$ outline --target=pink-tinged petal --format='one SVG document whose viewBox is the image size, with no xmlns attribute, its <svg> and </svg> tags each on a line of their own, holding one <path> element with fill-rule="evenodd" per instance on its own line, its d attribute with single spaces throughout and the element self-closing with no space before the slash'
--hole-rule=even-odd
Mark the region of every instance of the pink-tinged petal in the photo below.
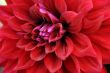
<svg viewBox="0 0 110 73">
<path fill-rule="evenodd" d="M 95 44 L 95 47 L 100 50 L 102 57 L 103 63 L 105 64 L 109 64 L 110 62 L 110 56 L 109 58 L 110 52 L 110 35 L 108 34 L 93 34 L 95 35 L 91 35 L 89 36 L 94 44 Z"/>
<path fill-rule="evenodd" d="M 22 30 L 26 32 L 31 33 L 34 28 L 34 24 L 32 23 L 26 23 L 22 25 L 21 26 Z"/>
<path fill-rule="evenodd" d="M 14 15 L 21 20 L 26 21 L 32 22 L 32 20 L 30 16 L 29 9 L 29 7 L 25 5 L 13 5 L 10 7 L 12 7 Z"/>
<path fill-rule="evenodd" d="M 23 39 L 23 38 L 19 40 L 16 45 L 17 47 L 22 49 L 26 47 L 25 46 L 31 41 L 28 39 Z"/>
<path fill-rule="evenodd" d="M 89 11 L 92 10 L 93 6 L 92 0 L 85 0 L 87 1 L 83 0 L 80 0 L 80 3 L 78 9 L 79 12 L 83 12 L 84 13 Z"/>
<path fill-rule="evenodd" d="M 10 27 L 11 28 L 16 31 L 22 31 L 21 27 L 20 27 L 24 22 L 20 20 L 14 16 L 12 17 L 8 20 L 8 24 Z"/>
<path fill-rule="evenodd" d="M 15 60 L 7 60 L 7 62 L 4 68 L 2 73 L 17 73 L 14 69 L 15 65 L 16 67 L 16 62 L 18 61 Z"/>
<path fill-rule="evenodd" d="M 47 73 L 47 69 L 44 64 L 43 62 L 36 62 L 38 63 L 34 64 L 34 66 L 30 67 L 32 68 L 27 69 L 27 73 Z"/>
<path fill-rule="evenodd" d="M 86 56 L 84 57 L 79 57 L 77 58 L 80 66 L 81 70 L 86 73 L 99 73 L 101 71 L 102 67 L 102 62 L 99 61 L 101 61 L 100 58 L 101 57 L 94 57 Z"/>
<path fill-rule="evenodd" d="M 17 5 L 22 4 L 29 5 L 27 6 L 32 6 L 34 4 L 32 0 L 11 0 L 13 4 L 17 4 Z"/>
<path fill-rule="evenodd" d="M 85 35 L 81 33 L 77 33 L 79 34 L 76 34 L 72 36 L 74 38 L 72 39 L 74 43 L 74 49 L 76 50 L 73 51 L 74 55 L 79 57 L 88 56 L 92 56 L 92 57 L 96 56 L 95 50 L 93 49 L 92 44 L 89 38 Z"/>
<path fill-rule="evenodd" d="M 84 16 L 84 14 L 80 13 L 79 14 L 78 13 L 76 17 L 74 17 L 74 18 L 70 24 L 68 26 L 67 31 L 71 32 L 72 33 L 79 32 L 82 28 L 82 20 Z"/>
<path fill-rule="evenodd" d="M 45 48 L 43 47 L 36 47 L 33 51 L 32 49 L 30 56 L 32 60 L 39 61 L 43 59 L 46 55 L 45 52 Z"/>
<path fill-rule="evenodd" d="M 30 51 L 36 49 L 36 42 L 32 41 L 34 42 L 29 42 L 25 47 L 25 51 Z"/>
<path fill-rule="evenodd" d="M 28 68 L 34 65 L 35 61 L 31 60 L 29 54 L 30 56 L 30 54 L 23 51 L 21 55 L 19 56 L 17 65 L 16 66 L 14 69 L 15 70 L 19 70 Z"/>
<path fill-rule="evenodd" d="M 98 17 L 92 20 L 90 20 L 86 18 L 85 17 L 84 22 L 83 29 L 82 30 L 87 33 L 91 33 L 95 32 L 100 29 L 101 26 L 103 21 L 104 16 L 99 16 L 101 17 Z"/>
<path fill-rule="evenodd" d="M 44 61 L 45 65 L 50 72 L 53 73 L 60 69 L 62 65 L 62 62 L 55 54 L 51 53 L 53 54 L 49 54 L 45 57 Z"/>
<path fill-rule="evenodd" d="M 63 13 L 62 14 L 60 18 L 60 19 L 63 23 L 65 21 L 70 24 L 70 22 L 71 24 L 73 20 L 77 14 L 76 12 L 70 11 L 66 11 Z"/>
<path fill-rule="evenodd" d="M 65 66 L 70 73 L 80 73 L 80 66 L 78 62 L 77 58 L 76 58 L 72 56 L 71 56 L 65 60 L 64 63 Z"/>
<path fill-rule="evenodd" d="M 19 51 L 17 47 L 16 46 L 16 42 L 18 41 L 14 40 L 6 39 L 8 40 L 4 40 L 2 43 L 2 45 L 0 49 L 0 56 L 5 58 L 8 59 L 13 59 L 17 58 L 20 52 L 20 49 Z M 8 48 L 10 49 L 7 49 Z M 15 56 L 15 54 L 16 54 L 16 55 Z"/>
<path fill-rule="evenodd" d="M 55 51 L 55 47 L 56 43 L 48 43 L 47 45 L 46 43 L 45 49 L 46 53 L 51 53 Z"/>
<path fill-rule="evenodd" d="M 72 39 L 69 37 L 65 37 L 65 39 L 61 41 L 56 42 L 55 50 L 56 48 L 55 52 L 56 56 L 57 56 L 61 59 L 64 60 L 72 53 L 74 49 L 74 45 Z M 68 44 L 68 42 L 69 42 L 69 43 Z"/>
<path fill-rule="evenodd" d="M 67 6 L 65 0 L 55 0 L 55 6 L 59 13 L 63 13 L 63 12 L 67 11 Z"/>
</svg>

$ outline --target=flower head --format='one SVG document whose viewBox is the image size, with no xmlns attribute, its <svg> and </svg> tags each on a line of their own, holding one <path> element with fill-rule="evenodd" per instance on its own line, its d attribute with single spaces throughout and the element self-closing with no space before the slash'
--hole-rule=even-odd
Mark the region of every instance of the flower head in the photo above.
<svg viewBox="0 0 110 73">
<path fill-rule="evenodd" d="M 0 19 L 3 24 L 4 24 L 2 28 L 0 28 L 0 65 L 4 67 L 4 73 L 97 73 L 101 72 L 101 71 L 103 64 L 109 64 L 110 62 L 109 54 L 110 54 L 110 41 L 109 37 L 110 29 L 110 20 L 109 22 L 110 15 L 109 10 L 110 12 L 109 0 L 100 0 L 102 1 L 94 0 L 6 0 L 7 4 L 6 6 L 0 6 Z"/>
</svg>

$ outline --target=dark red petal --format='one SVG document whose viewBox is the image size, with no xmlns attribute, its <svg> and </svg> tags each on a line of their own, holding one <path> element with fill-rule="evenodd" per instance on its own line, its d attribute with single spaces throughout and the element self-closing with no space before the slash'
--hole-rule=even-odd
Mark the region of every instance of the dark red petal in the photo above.
<svg viewBox="0 0 110 73">
<path fill-rule="evenodd" d="M 81 33 L 77 34 L 73 36 L 74 48 L 76 50 L 73 51 L 74 55 L 79 56 L 77 57 L 90 56 L 95 57 L 96 55 L 95 51 L 92 46 L 92 44 L 89 38 L 85 35 Z"/>
<path fill-rule="evenodd" d="M 60 59 L 65 60 L 73 51 L 74 47 L 72 39 L 70 37 L 66 37 L 64 41 L 60 41 L 56 42 L 55 50 L 56 48 L 55 53 Z M 69 42 L 69 43 L 68 44 L 68 42 Z"/>
<path fill-rule="evenodd" d="M 26 32 L 31 33 L 34 28 L 34 24 L 32 23 L 26 23 L 22 25 L 21 26 L 22 30 Z"/>
<path fill-rule="evenodd" d="M 23 39 L 23 38 L 19 40 L 16 45 L 17 47 L 22 49 L 26 47 L 25 46 L 31 41 L 28 39 Z"/>
<path fill-rule="evenodd" d="M 53 73 L 60 69 L 62 65 L 62 61 L 58 58 L 57 57 L 55 54 L 49 54 L 45 57 L 44 61 L 45 65 L 50 72 Z"/>
<path fill-rule="evenodd" d="M 55 6 L 59 13 L 63 13 L 63 12 L 67 11 L 67 8 L 65 0 L 55 0 Z"/>
<path fill-rule="evenodd" d="M 92 20 L 86 19 L 84 21 L 83 31 L 87 33 L 95 32 L 100 29 L 101 25 L 102 25 L 103 19 L 105 17 L 101 16 L 97 18 Z"/>
<path fill-rule="evenodd" d="M 36 42 L 29 42 L 25 47 L 26 52 L 27 51 L 30 51 L 36 49 L 37 45 L 36 47 Z"/>
<path fill-rule="evenodd" d="M 31 55 L 23 51 L 21 55 L 19 56 L 17 65 L 16 66 L 14 69 L 17 70 L 25 69 L 30 67 L 34 65 L 35 61 L 31 60 L 29 55 Z"/>
<path fill-rule="evenodd" d="M 39 20 L 38 23 L 41 19 L 42 21 L 42 17 L 41 14 L 39 10 L 40 9 L 38 5 L 36 4 L 32 6 L 29 10 L 31 16 L 35 21 L 38 20 Z"/>
<path fill-rule="evenodd" d="M 76 12 L 70 11 L 66 11 L 63 13 L 62 14 L 60 18 L 62 22 L 65 21 L 70 24 L 70 22 L 71 24 L 73 20 L 77 14 Z"/>
<path fill-rule="evenodd" d="M 64 63 L 65 66 L 70 73 L 80 73 L 80 64 L 78 62 L 77 58 L 76 58 L 72 56 L 71 58 L 71 56 L 65 60 Z"/>
<path fill-rule="evenodd" d="M 21 27 L 20 26 L 25 22 L 23 22 L 15 17 L 14 15 L 13 17 L 12 17 L 8 20 L 8 24 L 10 27 L 11 28 L 16 31 L 22 31 Z"/>
<path fill-rule="evenodd" d="M 101 53 L 104 65 L 105 64 L 109 64 L 110 62 L 110 56 L 109 58 L 110 52 L 110 35 L 108 34 L 93 34 L 95 35 L 91 35 L 89 36 L 95 45 L 97 49 L 99 49 Z"/>
<path fill-rule="evenodd" d="M 45 49 L 46 53 L 50 53 L 55 51 L 55 47 L 56 43 L 51 43 L 49 44 L 50 43 L 46 44 Z"/>
<path fill-rule="evenodd" d="M 27 73 L 47 73 L 47 69 L 44 64 L 43 62 L 36 62 L 38 63 L 34 64 L 34 66 L 30 67 L 32 68 L 27 69 Z"/>
<path fill-rule="evenodd" d="M 28 8 L 29 10 L 29 7 L 25 5 L 12 5 L 13 11 L 13 12 L 18 19 L 19 17 L 19 19 L 24 21 L 28 21 L 32 22 L 32 20 L 30 16 L 29 12 Z"/>
<path fill-rule="evenodd" d="M 45 52 L 45 48 L 43 47 L 36 47 L 33 51 L 32 49 L 30 56 L 32 60 L 39 61 L 43 59 L 46 55 Z"/>
</svg>

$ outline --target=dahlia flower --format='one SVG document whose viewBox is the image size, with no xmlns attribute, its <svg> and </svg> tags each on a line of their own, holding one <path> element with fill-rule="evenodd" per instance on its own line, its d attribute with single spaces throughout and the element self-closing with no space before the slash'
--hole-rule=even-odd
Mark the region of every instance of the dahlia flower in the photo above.
<svg viewBox="0 0 110 73">
<path fill-rule="evenodd" d="M 104 64 L 110 64 L 110 56 L 109 58 L 110 52 L 110 1 L 108 0 L 6 0 L 7 4 L 6 6 L 0 6 L 0 20 L 3 24 L 3 25 L 0 29 L 0 66 L 3 67 L 3 73 L 101 73 Z M 105 68 L 102 73 L 106 73 Z"/>
</svg>

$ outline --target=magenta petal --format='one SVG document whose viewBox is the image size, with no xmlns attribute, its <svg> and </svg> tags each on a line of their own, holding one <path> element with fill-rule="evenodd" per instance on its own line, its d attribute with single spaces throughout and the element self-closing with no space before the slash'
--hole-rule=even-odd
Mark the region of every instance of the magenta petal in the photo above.
<svg viewBox="0 0 110 73">
<path fill-rule="evenodd" d="M 62 65 L 62 61 L 58 58 L 56 58 L 58 57 L 54 55 L 56 54 L 49 54 L 49 56 L 48 54 L 44 60 L 44 62 L 48 70 L 52 73 L 53 73 L 60 69 Z"/>
<path fill-rule="evenodd" d="M 44 47 L 36 47 L 33 51 L 32 49 L 30 56 L 32 60 L 39 61 L 41 60 L 46 56 Z"/>
</svg>

